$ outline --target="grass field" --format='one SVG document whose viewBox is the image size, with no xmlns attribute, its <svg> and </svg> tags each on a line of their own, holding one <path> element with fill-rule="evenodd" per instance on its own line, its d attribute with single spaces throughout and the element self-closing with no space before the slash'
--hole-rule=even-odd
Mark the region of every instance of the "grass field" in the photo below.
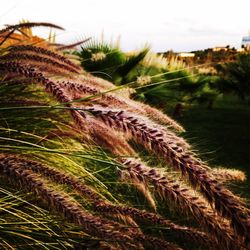
<svg viewBox="0 0 250 250">
<path fill-rule="evenodd" d="M 177 120 L 185 127 L 187 132 L 183 135 L 198 151 L 202 159 L 207 161 L 210 166 L 216 166 L 239 169 L 243 171 L 247 174 L 247 181 L 243 184 L 234 184 L 233 187 L 237 193 L 244 193 L 244 197 L 248 197 L 250 200 L 250 106 L 242 103 L 236 98 L 230 96 L 222 99 L 218 100 L 213 110 L 209 110 L 203 106 L 195 106 L 189 109 L 185 110 L 184 115 Z"/>
</svg>

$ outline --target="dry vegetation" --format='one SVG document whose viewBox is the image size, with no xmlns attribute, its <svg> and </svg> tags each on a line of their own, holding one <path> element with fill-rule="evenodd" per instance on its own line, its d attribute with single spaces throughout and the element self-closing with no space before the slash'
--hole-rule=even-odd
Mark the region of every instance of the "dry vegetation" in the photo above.
<svg viewBox="0 0 250 250">
<path fill-rule="evenodd" d="M 12 85 L 37 86 L 47 93 L 51 101 L 50 104 L 28 98 L 11 100 L 0 97 L 5 106 L 1 106 L 1 110 L 21 109 L 43 109 L 59 111 L 59 114 L 70 113 L 71 119 L 62 120 L 67 129 L 61 130 L 53 130 L 53 134 L 48 134 L 43 137 L 47 140 L 54 138 L 70 138 L 84 145 L 99 147 L 109 155 L 109 163 L 116 166 L 116 170 L 112 174 L 125 183 L 130 183 L 144 195 L 151 207 L 145 206 L 143 210 L 138 206 L 129 206 L 125 195 L 122 203 L 109 199 L 97 188 L 71 172 L 43 160 L 36 155 L 3 149 L 0 155 L 0 175 L 15 188 L 21 188 L 37 196 L 38 201 L 44 202 L 48 209 L 55 210 L 69 221 L 80 226 L 80 230 L 99 242 L 99 249 L 181 249 L 176 241 L 172 243 L 170 238 L 164 236 L 164 227 L 187 242 L 195 244 L 202 249 L 247 249 L 249 241 L 250 222 L 248 212 L 243 200 L 221 184 L 232 180 L 241 181 L 245 179 L 244 175 L 240 172 L 223 169 L 212 169 L 193 152 L 191 146 L 177 133 L 184 132 L 182 126 L 160 111 L 145 104 L 137 102 L 129 98 L 129 89 L 122 87 L 116 87 L 110 82 L 94 77 L 79 67 L 50 45 L 40 47 L 37 42 L 27 40 L 25 44 L 20 44 L 22 39 L 13 44 L 4 47 L 12 35 L 35 26 L 61 27 L 45 23 L 25 23 L 17 25 L 9 26 L 0 31 L 2 37 L 0 63 L 0 73 L 2 85 L 7 86 Z M 195 227 L 179 225 L 166 218 L 167 213 L 158 211 L 158 207 L 165 203 L 178 213 L 193 217 Z M 146 223 L 154 227 L 159 226 L 159 234 L 149 233 L 143 228 Z M 0 245 L 8 249 L 8 240 L 0 238 Z M 73 192 L 86 200 L 86 204 L 72 195 Z M 145 162 L 151 157 L 155 159 L 155 164 Z M 135 145 L 142 145 L 144 155 Z M 59 190 L 56 185 L 64 185 L 64 190 Z M 158 166 L 167 166 L 166 171 Z M 71 192 L 66 192 L 67 188 L 71 188 Z M 85 206 L 88 202 L 91 208 Z"/>
</svg>

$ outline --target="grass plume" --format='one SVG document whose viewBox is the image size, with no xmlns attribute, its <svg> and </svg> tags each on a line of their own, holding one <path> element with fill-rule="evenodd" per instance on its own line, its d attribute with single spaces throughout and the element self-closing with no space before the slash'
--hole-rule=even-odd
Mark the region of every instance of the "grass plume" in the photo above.
<svg viewBox="0 0 250 250">
<path fill-rule="evenodd" d="M 108 108 L 96 107 L 97 106 L 86 109 L 91 113 L 105 122 L 109 126 L 129 134 L 136 140 L 157 155 L 163 157 L 167 163 L 171 165 L 176 169 L 181 171 L 183 175 L 188 176 L 191 184 L 195 187 L 199 186 L 202 193 L 206 198 L 221 215 L 229 218 L 236 233 L 240 236 L 244 237 L 248 243 L 250 224 L 247 215 L 247 211 L 245 206 L 239 198 L 234 195 L 227 189 L 220 185 L 209 173 L 205 165 L 198 159 L 194 157 L 193 153 L 187 151 L 180 146 L 165 133 L 165 131 L 158 126 L 156 127 L 151 123 L 131 114 L 127 113 L 122 110 L 116 110 Z"/>
</svg>

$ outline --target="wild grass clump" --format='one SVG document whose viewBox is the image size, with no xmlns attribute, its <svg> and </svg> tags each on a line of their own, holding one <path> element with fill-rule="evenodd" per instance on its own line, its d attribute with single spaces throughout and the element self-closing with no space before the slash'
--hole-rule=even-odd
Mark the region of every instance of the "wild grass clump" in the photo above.
<svg viewBox="0 0 250 250">
<path fill-rule="evenodd" d="M 7 183 L 12 187 L 31 194 L 32 202 L 38 206 L 43 206 L 57 216 L 54 221 L 61 215 L 64 220 L 77 226 L 80 237 L 84 235 L 96 243 L 88 248 L 98 249 L 190 249 L 189 241 L 204 249 L 246 249 L 249 245 L 249 222 L 248 211 L 243 200 L 221 184 L 221 180 L 244 179 L 239 173 L 230 173 L 225 170 L 213 170 L 194 153 L 191 146 L 177 133 L 185 131 L 183 127 L 171 118 L 154 108 L 129 98 L 130 90 L 126 85 L 115 87 L 111 82 L 95 77 L 81 69 L 53 47 L 42 48 L 37 45 L 15 45 L 0 50 L 0 67 L 1 85 L 0 92 L 6 94 L 0 104 L 1 115 L 0 140 L 1 145 L 0 164 L 1 185 Z M 28 28 L 42 25 L 58 28 L 46 23 L 26 23 L 18 25 L 9 26 L 0 32 L 5 34 L 3 43 L 22 28 Z M 76 247 L 74 240 L 74 232 L 67 235 L 68 239 L 62 243 L 65 249 Z M 169 219 L 171 210 L 185 218 L 181 225 Z M 127 67 L 119 68 L 119 72 L 126 71 L 139 57 L 127 61 Z M 8 235 L 2 239 L 1 245 L 12 245 Z M 16 244 L 11 248 L 25 249 L 18 239 Z M 156 158 L 154 164 L 146 164 L 146 158 Z M 30 247 L 38 240 L 36 235 L 28 243 Z M 137 149 L 136 145 L 143 147 L 144 157 Z M 167 169 L 173 172 L 161 171 L 160 163 Z M 94 60 L 103 56 L 96 52 Z M 61 245 L 55 244 L 54 246 L 60 249 Z M 18 211 L 26 208 L 25 204 Z M 63 232 L 61 223 L 59 227 Z"/>
</svg>

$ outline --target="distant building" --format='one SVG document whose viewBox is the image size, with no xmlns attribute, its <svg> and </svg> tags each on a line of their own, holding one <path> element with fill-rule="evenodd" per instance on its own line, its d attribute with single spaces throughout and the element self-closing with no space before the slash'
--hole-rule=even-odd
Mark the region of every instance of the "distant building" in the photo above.
<svg viewBox="0 0 250 250">
<path fill-rule="evenodd" d="M 238 47 L 237 52 L 241 53 L 245 51 L 245 49 L 243 48 L 239 48 Z"/>
<path fill-rule="evenodd" d="M 185 52 L 181 52 L 176 55 L 182 58 L 191 58 L 195 57 L 195 53 Z"/>
<path fill-rule="evenodd" d="M 229 49 L 228 47 L 215 47 L 211 50 L 213 50 L 213 52 L 226 51 L 230 50 Z"/>
<path fill-rule="evenodd" d="M 248 36 L 244 36 L 242 39 L 242 44 L 241 42 L 242 48 L 244 48 L 246 50 L 250 50 L 250 30 L 248 33 Z"/>
<path fill-rule="evenodd" d="M 250 36 L 244 36 L 242 39 L 242 44 L 241 42 L 242 46 L 242 47 L 247 48 L 245 49 L 250 50 Z"/>
</svg>

